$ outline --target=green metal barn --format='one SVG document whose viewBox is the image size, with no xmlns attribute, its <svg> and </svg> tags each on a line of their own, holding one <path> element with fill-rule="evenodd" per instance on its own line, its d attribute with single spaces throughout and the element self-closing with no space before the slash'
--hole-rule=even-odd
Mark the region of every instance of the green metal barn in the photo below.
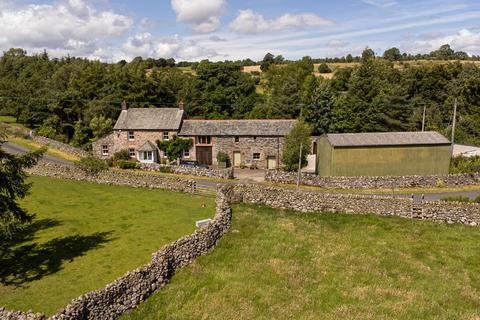
<svg viewBox="0 0 480 320">
<path fill-rule="evenodd" d="M 317 141 L 317 173 L 321 176 L 376 176 L 425 175 L 444 174 L 448 173 L 451 154 L 451 142 L 438 132 L 429 131 L 427 132 L 404 132 L 328 134 L 321 136 Z"/>
</svg>

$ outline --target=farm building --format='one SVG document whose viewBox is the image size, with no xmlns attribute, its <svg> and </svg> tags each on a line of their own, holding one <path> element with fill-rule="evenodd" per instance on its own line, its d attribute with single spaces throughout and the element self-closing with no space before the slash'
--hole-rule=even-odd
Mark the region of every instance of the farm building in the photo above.
<svg viewBox="0 0 480 320">
<path fill-rule="evenodd" d="M 444 174 L 448 173 L 451 154 L 451 143 L 438 132 L 428 131 L 430 132 L 406 132 L 327 134 L 317 139 L 317 173 L 321 176 L 382 176 L 391 175 L 395 176 L 406 175 L 423 175 Z"/>
</svg>

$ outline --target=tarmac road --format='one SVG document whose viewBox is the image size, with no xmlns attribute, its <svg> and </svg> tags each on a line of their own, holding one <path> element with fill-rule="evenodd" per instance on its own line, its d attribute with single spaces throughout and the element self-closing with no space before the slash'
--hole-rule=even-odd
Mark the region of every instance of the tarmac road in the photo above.
<svg viewBox="0 0 480 320">
<path fill-rule="evenodd" d="M 423 193 L 424 201 L 430 201 L 439 200 L 446 197 L 459 196 L 466 196 L 472 199 L 480 196 L 480 190 L 474 190 L 470 191 L 429 193 Z M 28 149 L 18 145 L 11 143 L 7 142 L 2 145 L 2 149 L 9 153 L 16 154 L 23 154 L 29 151 Z M 42 160 L 49 162 L 62 165 L 73 166 L 73 163 L 70 161 L 61 159 L 48 155 L 44 155 Z M 215 189 L 218 183 L 220 182 L 202 179 L 201 179 L 196 180 L 197 186 L 210 189 Z M 380 196 L 388 196 L 401 197 L 405 198 L 411 197 L 411 194 L 396 194 L 377 194 Z M 414 199 L 416 202 L 421 201 L 422 193 L 414 193 Z M 243 182 L 254 183 L 254 181 L 246 180 L 243 179 L 238 182 L 230 182 L 233 183 L 241 183 Z M 319 192 L 317 191 L 311 191 L 314 192 Z"/>
</svg>

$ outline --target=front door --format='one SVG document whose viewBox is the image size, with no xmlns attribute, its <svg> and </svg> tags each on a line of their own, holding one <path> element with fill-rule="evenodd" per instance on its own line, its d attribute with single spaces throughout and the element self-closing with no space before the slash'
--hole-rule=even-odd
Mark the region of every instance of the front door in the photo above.
<svg viewBox="0 0 480 320">
<path fill-rule="evenodd" d="M 236 167 L 240 167 L 241 163 L 241 152 L 234 152 L 234 166 Z"/>
<path fill-rule="evenodd" d="M 275 157 L 271 156 L 267 158 L 267 167 L 269 170 L 276 169 L 277 166 L 277 162 Z"/>
<path fill-rule="evenodd" d="M 196 150 L 196 159 L 199 164 L 204 165 L 212 165 L 212 147 L 198 147 L 197 145 Z"/>
</svg>

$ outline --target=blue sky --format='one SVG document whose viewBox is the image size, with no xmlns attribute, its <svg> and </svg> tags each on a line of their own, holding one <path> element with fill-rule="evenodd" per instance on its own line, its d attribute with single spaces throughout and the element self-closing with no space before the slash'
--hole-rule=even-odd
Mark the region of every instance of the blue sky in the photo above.
<svg viewBox="0 0 480 320">
<path fill-rule="evenodd" d="M 314 57 L 327 57 L 340 56 L 350 53 L 357 55 L 367 46 L 380 54 L 387 48 L 394 46 L 411 53 L 430 52 L 445 43 L 470 54 L 480 55 L 480 0 L 451 1 L 439 0 L 347 0 L 327 1 L 247 0 L 243 1 L 225 0 L 83 0 L 1 0 L 0 5 L 0 50 L 6 50 L 11 47 L 22 47 L 31 52 L 38 52 L 45 49 L 53 56 L 63 56 L 67 54 L 109 61 L 129 60 L 136 56 L 151 57 L 172 57 L 179 60 L 261 59 L 266 52 L 282 55 L 292 60 L 307 55 Z"/>
</svg>

